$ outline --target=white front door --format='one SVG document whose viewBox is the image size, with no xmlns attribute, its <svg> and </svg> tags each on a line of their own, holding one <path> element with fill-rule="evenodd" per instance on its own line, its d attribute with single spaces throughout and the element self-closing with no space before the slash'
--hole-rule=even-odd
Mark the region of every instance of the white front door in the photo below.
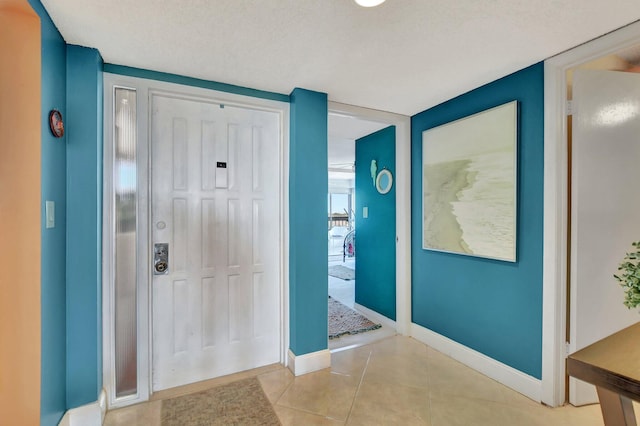
<svg viewBox="0 0 640 426">
<path fill-rule="evenodd" d="M 168 269 L 166 274 L 154 274 L 152 282 L 152 327 L 153 391 L 160 390 L 281 361 L 280 304 L 281 279 L 280 262 L 280 119 L 277 113 L 215 103 L 154 92 L 150 96 L 151 118 L 151 244 L 168 243 Z"/>
<path fill-rule="evenodd" d="M 640 240 L 640 195 L 636 185 L 640 180 L 640 74 L 607 71 L 579 70 L 574 73 L 573 92 L 572 189 L 570 351 L 574 352 L 640 320 L 637 310 L 629 310 L 623 304 L 623 291 L 613 276 L 625 253 L 632 249 L 631 242 Z M 570 382 L 570 402 L 575 405 L 598 402 L 594 387 L 571 377 Z"/>
</svg>

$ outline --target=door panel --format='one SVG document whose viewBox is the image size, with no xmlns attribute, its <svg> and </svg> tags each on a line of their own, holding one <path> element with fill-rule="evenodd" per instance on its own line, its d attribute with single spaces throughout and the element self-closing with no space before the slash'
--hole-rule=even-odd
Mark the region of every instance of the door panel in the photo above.
<svg viewBox="0 0 640 426">
<path fill-rule="evenodd" d="M 630 250 L 632 242 L 640 239 L 640 222 L 638 216 L 640 201 L 635 185 L 640 179 L 640 140 L 640 78 L 638 74 L 606 71 L 580 70 L 574 73 L 573 93 L 574 99 L 572 163 L 572 224 L 570 338 L 570 352 L 576 351 L 638 321 L 638 310 L 629 310 L 623 304 L 623 291 L 613 276 L 626 251 Z M 575 405 L 597 402 L 595 387 L 570 377 L 570 402 Z"/>
<path fill-rule="evenodd" d="M 153 275 L 153 387 L 155 391 L 273 363 L 280 361 L 280 279 L 279 116 L 275 113 L 214 104 L 156 94 L 152 98 L 151 141 L 152 243 L 169 243 L 169 267 L 167 275 Z"/>
</svg>

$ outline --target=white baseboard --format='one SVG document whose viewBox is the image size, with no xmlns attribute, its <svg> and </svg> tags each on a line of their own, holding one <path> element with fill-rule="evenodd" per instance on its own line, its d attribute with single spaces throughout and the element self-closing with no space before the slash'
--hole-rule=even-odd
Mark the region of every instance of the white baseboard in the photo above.
<svg viewBox="0 0 640 426">
<path fill-rule="evenodd" d="M 100 426 L 103 424 L 106 413 L 106 393 L 104 389 L 101 390 L 98 401 L 83 406 L 68 410 L 59 423 L 58 426 Z"/>
<path fill-rule="evenodd" d="M 391 328 L 395 330 L 396 328 L 396 322 L 377 312 L 370 309 L 359 304 L 355 303 L 354 306 L 355 310 L 359 312 L 372 321 L 377 323 L 381 323 L 383 326 Z"/>
<path fill-rule="evenodd" d="M 289 348 L 288 355 L 288 367 L 296 377 L 298 376 L 331 367 L 331 354 L 328 349 L 298 356 L 296 356 Z"/>
<path fill-rule="evenodd" d="M 107 396 L 106 389 L 102 387 L 98 400 L 98 404 L 100 409 L 101 415 L 101 426 L 104 422 L 105 416 L 106 416 L 107 406 Z"/>
<path fill-rule="evenodd" d="M 537 402 L 541 402 L 542 388 L 542 381 L 513 368 L 437 333 L 416 324 L 412 322 L 411 327 L 411 335 L 416 339 L 452 358 L 522 394 Z"/>
</svg>

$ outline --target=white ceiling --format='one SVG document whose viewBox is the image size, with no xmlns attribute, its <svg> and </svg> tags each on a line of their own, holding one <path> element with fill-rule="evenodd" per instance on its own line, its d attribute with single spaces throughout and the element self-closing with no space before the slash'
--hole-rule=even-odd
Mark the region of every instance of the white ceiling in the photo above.
<svg viewBox="0 0 640 426">
<path fill-rule="evenodd" d="M 328 164 L 331 169 L 342 169 L 352 172 L 352 166 L 355 160 L 355 140 L 381 129 L 389 126 L 389 123 L 382 123 L 331 113 L 328 114 Z M 341 178 L 339 174 L 330 175 L 331 176 Z M 345 178 L 351 178 L 351 176 L 341 176 Z"/>
<path fill-rule="evenodd" d="M 184 75 L 286 94 L 298 87 L 325 92 L 330 100 L 408 115 L 412 115 L 446 100 L 630 23 L 640 19 L 640 0 L 388 0 L 377 8 L 362 8 L 349 0 L 41 0 L 68 43 L 97 48 L 106 62 Z"/>
</svg>

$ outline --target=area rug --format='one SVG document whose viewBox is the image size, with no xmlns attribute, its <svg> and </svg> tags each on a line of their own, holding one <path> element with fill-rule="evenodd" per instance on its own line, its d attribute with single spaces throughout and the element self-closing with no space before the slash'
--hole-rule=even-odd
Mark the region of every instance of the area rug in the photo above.
<svg viewBox="0 0 640 426">
<path fill-rule="evenodd" d="M 167 426 L 252 425 L 280 425 L 279 420 L 256 378 L 249 378 L 217 387 L 204 391 L 162 401 L 161 416 L 161 426 Z"/>
<path fill-rule="evenodd" d="M 330 265 L 329 268 L 329 275 L 338 278 L 345 280 L 355 280 L 355 271 L 348 267 L 341 265 Z"/>
<path fill-rule="evenodd" d="M 328 315 L 329 319 L 328 324 L 329 339 L 334 339 L 344 335 L 353 335 L 381 328 L 381 324 L 376 324 L 354 310 L 344 305 L 333 298 L 329 297 L 328 304 Z"/>
</svg>

